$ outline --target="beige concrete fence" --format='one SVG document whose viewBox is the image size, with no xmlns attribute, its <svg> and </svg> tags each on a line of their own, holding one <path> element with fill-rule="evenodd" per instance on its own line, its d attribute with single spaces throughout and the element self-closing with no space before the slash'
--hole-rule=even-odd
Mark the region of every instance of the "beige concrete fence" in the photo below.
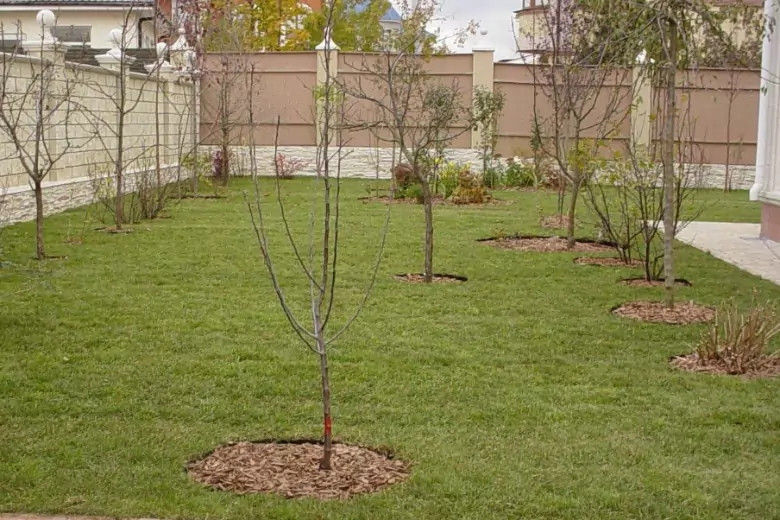
<svg viewBox="0 0 780 520">
<path fill-rule="evenodd" d="M 35 203 L 30 178 L 21 160 L 34 161 L 36 156 L 45 162 L 50 157 L 58 158 L 43 183 L 44 207 L 47 214 L 94 202 L 96 179 L 113 177 L 116 162 L 120 107 L 124 107 L 122 159 L 126 187 L 132 191 L 135 179 L 144 172 L 156 171 L 158 154 L 167 179 L 178 166 L 183 150 L 190 150 L 197 141 L 197 105 L 196 86 L 184 75 L 173 73 L 167 65 L 163 72 L 138 72 L 139 67 L 128 67 L 132 60 L 120 52 L 97 57 L 101 66 L 64 61 L 65 49 L 50 42 L 32 42 L 25 52 L 0 54 L 0 68 L 3 114 L 11 119 L 0 124 L 0 197 L 4 197 L 1 217 L 5 223 L 33 219 L 35 214 Z M 45 119 L 36 138 L 36 103 L 39 99 L 44 105 Z"/>
</svg>

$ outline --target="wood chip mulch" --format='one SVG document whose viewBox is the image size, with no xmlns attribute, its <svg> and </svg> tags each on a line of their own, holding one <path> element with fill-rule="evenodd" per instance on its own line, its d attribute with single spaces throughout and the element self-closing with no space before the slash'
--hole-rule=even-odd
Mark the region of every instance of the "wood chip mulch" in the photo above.
<svg viewBox="0 0 780 520">
<path fill-rule="evenodd" d="M 620 280 L 621 284 L 640 287 L 664 287 L 665 283 L 664 280 L 647 280 L 644 278 L 633 278 L 629 279 Z M 677 286 L 689 287 L 693 285 L 689 281 L 682 279 L 676 279 L 674 285 Z"/>
<path fill-rule="evenodd" d="M 196 481 L 219 490 L 241 494 L 252 493 L 273 493 L 288 498 L 314 497 L 322 500 L 347 499 L 358 494 L 374 492 L 406 480 L 410 474 L 410 464 L 374 450 L 358 446 L 333 443 L 332 470 L 319 470 L 319 461 L 322 455 L 322 445 L 311 442 L 291 443 L 260 443 L 240 442 L 219 447 L 213 453 L 188 465 L 188 472 Z"/>
<path fill-rule="evenodd" d="M 466 207 L 480 207 L 494 205 L 505 205 L 512 204 L 513 200 L 497 199 L 493 198 L 488 201 L 481 203 L 460 203 L 438 196 L 433 199 L 433 205 L 438 205 Z M 364 203 L 373 202 L 380 202 L 384 204 L 400 204 L 423 205 L 416 198 L 393 198 L 389 196 L 367 196 L 358 198 Z"/>
<path fill-rule="evenodd" d="M 643 301 L 624 303 L 611 312 L 617 316 L 641 321 L 670 324 L 691 324 L 711 321 L 716 315 L 715 309 L 699 305 L 692 302 L 682 303 L 676 303 L 673 309 L 667 309 L 663 302 Z"/>
<path fill-rule="evenodd" d="M 675 368 L 681 370 L 694 372 L 725 375 L 740 375 L 746 377 L 773 377 L 780 376 L 780 357 L 776 356 L 765 356 L 763 360 L 743 374 L 736 374 L 729 372 L 727 368 L 722 364 L 701 360 L 698 354 L 694 352 L 690 354 L 671 357 L 669 361 L 670 365 Z"/>
<path fill-rule="evenodd" d="M 610 245 L 595 242 L 579 241 L 575 242 L 574 247 L 568 249 L 566 239 L 559 237 L 514 237 L 498 237 L 480 241 L 498 248 L 516 250 L 538 252 L 604 252 L 614 250 Z"/>
<path fill-rule="evenodd" d="M 94 230 L 98 231 L 103 232 L 111 234 L 129 234 L 134 232 L 134 229 L 130 228 L 126 228 L 118 229 L 115 227 L 101 227 Z"/>
<path fill-rule="evenodd" d="M 431 283 L 435 284 L 458 283 L 462 283 L 467 281 L 467 278 L 455 275 L 441 274 L 434 274 L 433 279 Z M 394 278 L 401 281 L 418 284 L 425 284 L 424 275 L 420 273 L 409 273 L 405 274 L 394 275 Z"/>
<path fill-rule="evenodd" d="M 620 258 L 614 257 L 579 257 L 574 259 L 575 264 L 594 266 L 613 267 L 632 267 L 641 265 L 641 261 L 633 260 L 629 263 L 623 262 Z"/>
</svg>

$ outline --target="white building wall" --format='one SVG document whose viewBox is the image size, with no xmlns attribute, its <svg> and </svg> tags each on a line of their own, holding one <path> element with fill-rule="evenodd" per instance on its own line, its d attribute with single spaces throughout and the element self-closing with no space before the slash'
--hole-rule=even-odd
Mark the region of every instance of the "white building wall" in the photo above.
<svg viewBox="0 0 780 520">
<path fill-rule="evenodd" d="M 127 23 L 126 36 L 128 48 L 138 48 L 138 22 L 140 18 L 151 17 L 153 13 L 150 9 L 137 9 L 129 13 L 121 9 L 95 8 L 80 9 L 72 8 L 51 8 L 57 18 L 57 25 L 61 27 L 74 26 L 91 26 L 91 39 L 90 46 L 94 48 L 110 48 L 109 32 Z M 40 29 L 36 21 L 36 14 L 45 7 L 36 6 L 34 10 L 8 9 L 0 8 L 0 21 L 5 39 L 15 39 L 20 31 L 25 40 L 40 40 Z M 144 37 L 145 43 L 144 47 L 152 47 L 154 43 L 153 33 Z M 145 22 L 142 31 L 154 31 L 152 22 Z"/>
</svg>

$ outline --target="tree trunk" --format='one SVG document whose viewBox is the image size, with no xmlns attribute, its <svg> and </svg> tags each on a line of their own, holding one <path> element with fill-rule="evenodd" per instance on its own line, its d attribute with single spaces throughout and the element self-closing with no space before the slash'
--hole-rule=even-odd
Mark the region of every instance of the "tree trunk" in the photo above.
<svg viewBox="0 0 780 520">
<path fill-rule="evenodd" d="M 324 342 L 323 333 L 319 333 L 317 340 L 317 347 L 319 351 L 321 372 L 324 435 L 323 436 L 323 455 L 320 464 L 320 469 L 325 470 L 331 470 L 332 444 L 331 402 L 329 381 L 327 351 Z"/>
<path fill-rule="evenodd" d="M 121 163 L 122 159 L 119 157 L 115 170 L 116 184 L 117 182 L 115 204 L 115 222 L 117 231 L 121 230 L 124 218 L 123 195 L 123 176 Z M 121 157 L 121 145 L 120 143 L 119 154 Z"/>
<path fill-rule="evenodd" d="M 731 90 L 728 103 L 726 127 L 726 150 L 725 169 L 724 188 L 724 192 L 730 192 L 732 183 L 731 180 L 730 164 L 731 142 L 731 123 L 733 103 L 734 100 L 733 93 L 734 86 L 733 85 L 734 80 L 732 76 L 731 83 Z"/>
<path fill-rule="evenodd" d="M 575 216 L 576 206 L 581 182 L 577 181 L 572 184 L 572 192 L 569 204 L 567 223 L 567 248 L 572 249 L 575 245 Z"/>
<path fill-rule="evenodd" d="M 428 186 L 424 183 L 423 187 L 425 220 L 425 240 L 424 263 L 424 283 L 432 283 L 433 279 L 433 250 L 434 246 L 433 207 L 433 200 Z"/>
<path fill-rule="evenodd" d="M 675 235 L 674 214 L 675 203 L 674 160 L 676 97 L 677 38 L 677 25 L 675 19 L 669 18 L 667 22 L 669 30 L 669 44 L 666 96 L 666 120 L 664 142 L 663 176 L 664 192 L 664 209 L 663 213 L 664 231 L 664 271 L 665 301 L 666 307 L 670 309 L 674 308 L 674 272 L 673 243 Z"/>
<path fill-rule="evenodd" d="M 34 179 L 34 189 L 36 205 L 36 260 L 44 260 L 46 256 L 45 249 L 43 231 L 43 223 L 44 213 L 41 180 L 37 179 Z"/>
</svg>

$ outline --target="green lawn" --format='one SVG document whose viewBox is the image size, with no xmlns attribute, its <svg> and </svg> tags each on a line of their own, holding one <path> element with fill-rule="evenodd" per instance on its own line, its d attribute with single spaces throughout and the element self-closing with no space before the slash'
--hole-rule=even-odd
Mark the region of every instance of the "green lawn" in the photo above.
<svg viewBox="0 0 780 520">
<path fill-rule="evenodd" d="M 0 277 L 0 322 L 0 512 L 48 512 L 192 519 L 460 519 L 464 518 L 677 519 L 780 519 L 780 380 L 754 380 L 682 373 L 667 368 L 666 357 L 688 351 L 702 328 L 643 324 L 613 318 L 609 309 L 626 300 L 660 298 L 661 289 L 627 287 L 614 282 L 636 272 L 573 265 L 574 254 L 549 254 L 499 250 L 474 242 L 497 231 L 537 233 L 537 203 L 550 213 L 555 205 L 554 194 L 509 192 L 498 195 L 515 203 L 484 208 L 436 208 L 436 271 L 469 276 L 466 284 L 426 286 L 397 283 L 391 274 L 421 271 L 423 223 L 421 206 L 393 205 L 386 255 L 370 305 L 332 353 L 335 434 L 346 442 L 389 446 L 415 466 L 406 484 L 346 502 L 289 501 L 273 496 L 236 496 L 210 491 L 190 481 L 183 469 L 187 460 L 229 440 L 312 437 L 320 435 L 318 360 L 297 342 L 279 309 L 257 250 L 240 190 L 250 183 L 236 182 L 228 200 L 185 201 L 171 211 L 172 218 L 139 225 L 132 235 L 110 235 L 88 231 L 83 245 L 66 245 L 62 239 L 80 228 L 84 211 L 72 211 L 46 220 L 50 254 L 68 255 L 68 260 L 47 261 L 43 275 Z M 369 274 L 362 268 L 374 259 L 385 206 L 355 201 L 364 193 L 364 181 L 345 182 L 339 321 L 354 307 Z M 679 246 L 680 275 L 694 283 L 678 297 L 713 305 L 732 294 L 747 305 L 755 287 L 761 299 L 780 299 L 780 288 L 688 247 Z M 304 289 L 285 246 L 272 193 L 266 200 L 281 279 L 305 314 Z M 725 196 L 710 191 L 709 219 L 755 220 L 757 212 L 744 192 Z M 33 250 L 31 223 L 4 230 L 5 258 L 26 264 Z M 310 179 L 284 183 L 294 228 L 305 234 Z"/>
</svg>

